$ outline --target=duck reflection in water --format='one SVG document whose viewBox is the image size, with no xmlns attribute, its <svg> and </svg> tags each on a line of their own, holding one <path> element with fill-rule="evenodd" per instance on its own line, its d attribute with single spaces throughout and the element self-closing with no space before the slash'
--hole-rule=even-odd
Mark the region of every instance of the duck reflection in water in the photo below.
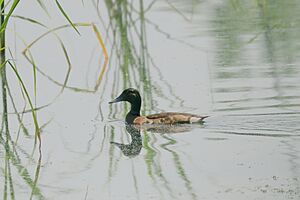
<svg viewBox="0 0 300 200">
<path fill-rule="evenodd" d="M 140 130 L 136 127 L 132 125 L 126 125 L 126 131 L 130 134 L 131 138 L 131 143 L 129 144 L 125 144 L 113 142 L 110 143 L 113 144 L 120 148 L 120 149 L 125 156 L 132 157 L 139 155 L 140 151 L 141 153 L 142 145 L 142 138 L 140 132 Z"/>
<path fill-rule="evenodd" d="M 141 125 L 143 126 L 135 125 L 128 125 L 127 123 L 126 127 L 126 131 L 130 134 L 131 138 L 131 142 L 130 144 L 126 144 L 114 142 L 112 140 L 111 144 L 113 144 L 120 148 L 120 149 L 124 155 L 130 157 L 134 157 L 140 154 L 142 147 L 142 139 L 141 132 L 150 132 L 163 134 L 182 133 L 191 131 L 194 127 L 195 128 L 200 126 L 181 124 L 177 125 L 159 125 L 161 126 L 154 125 L 156 126 L 150 125 Z"/>
</svg>

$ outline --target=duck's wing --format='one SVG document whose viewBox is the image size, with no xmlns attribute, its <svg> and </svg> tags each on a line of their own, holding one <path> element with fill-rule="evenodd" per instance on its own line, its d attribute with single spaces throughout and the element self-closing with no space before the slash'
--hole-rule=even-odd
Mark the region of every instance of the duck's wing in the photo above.
<svg viewBox="0 0 300 200">
<path fill-rule="evenodd" d="M 146 116 L 138 116 L 140 117 L 136 117 L 133 121 L 133 124 L 138 125 L 149 124 L 153 124 L 153 122 L 150 118 L 149 120 Z"/>
<path fill-rule="evenodd" d="M 188 113 L 170 112 L 165 112 L 163 113 L 154 114 L 146 116 L 146 118 L 153 122 L 155 124 L 167 124 L 184 123 L 196 123 L 200 122 L 205 118 L 209 116 L 200 116 Z"/>
</svg>

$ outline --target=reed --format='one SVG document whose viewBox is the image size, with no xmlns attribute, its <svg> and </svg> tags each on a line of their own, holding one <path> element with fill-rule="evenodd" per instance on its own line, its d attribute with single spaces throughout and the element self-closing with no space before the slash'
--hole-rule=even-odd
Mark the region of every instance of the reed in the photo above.
<svg viewBox="0 0 300 200">
<path fill-rule="evenodd" d="M 5 52 L 6 54 L 5 43 L 5 32 L 4 28 L 2 31 L 2 26 L 3 28 L 5 23 L 4 10 L 4 0 L 1 3 L 1 8 L 0 25 L 1 29 L 0 34 L 0 50 L 1 48 L 0 54 L 1 72 L 1 82 L 2 94 L 3 110 L 3 114 L 2 119 L 4 123 L 3 124 L 3 128 L 0 130 L 3 130 L 7 133 L 8 128 L 7 109 L 7 100 L 6 83 L 7 85 L 6 76 L 6 68 L 5 70 L 6 59 Z M 2 134 L 2 131 L 1 132 L 0 134 Z"/>
<path fill-rule="evenodd" d="M 24 181 L 32 192 L 29 195 L 29 199 L 45 199 L 38 185 L 41 167 L 42 157 L 41 129 L 48 123 L 40 127 L 39 125 L 36 111 L 46 106 L 36 107 L 37 85 L 37 67 L 34 62 L 33 57 L 30 53 L 29 48 L 27 50 L 33 67 L 34 91 L 34 97 L 35 101 L 32 101 L 32 98 L 22 78 L 22 74 L 19 73 L 15 60 L 11 52 L 10 48 L 6 46 L 5 40 L 6 28 L 11 18 L 20 19 L 48 29 L 47 26 L 36 20 L 22 16 L 14 15 L 14 11 L 18 7 L 20 0 L 8 1 L 0 0 L 1 9 L 0 24 L 0 71 L 2 96 L 2 116 L 0 134 L 0 145 L 4 147 L 4 164 L 3 168 L 4 180 L 4 185 L 2 196 L 4 200 L 10 199 L 15 200 L 18 196 L 15 192 L 14 180 L 13 176 L 19 175 Z M 15 76 L 18 83 L 19 83 L 24 100 L 29 104 L 30 109 L 25 111 L 26 105 L 20 115 L 14 102 L 14 97 L 9 87 L 9 82 L 6 73 L 9 69 Z M 18 143 L 20 130 L 27 136 L 35 135 L 35 137 L 32 154 L 26 152 Z M 19 128 L 16 137 L 10 133 L 8 109 L 10 102 L 19 123 Z M 29 111 L 32 115 L 33 122 L 35 129 L 35 133 L 33 134 L 26 128 L 23 122 L 23 114 Z M 69 68 L 65 81 L 62 85 L 62 92 L 66 85 L 71 66 L 67 51 L 61 39 L 56 35 L 66 58 Z M 72 27 L 75 31 L 79 32 L 59 2 L 56 0 L 56 4 L 60 11 L 70 24 L 66 27 Z M 35 168 L 34 172 L 32 173 L 33 169 L 28 169 L 25 165 L 26 161 L 22 160 L 19 153 L 25 155 L 25 159 L 28 158 Z M 37 0 L 42 9 L 49 15 L 47 8 L 41 0 Z M 100 34 L 96 32 L 97 29 L 95 26 L 94 31 L 100 41 L 101 38 Z M 37 159 L 34 159 L 36 150 L 36 145 L 38 144 L 38 150 Z M 17 174 L 11 172 L 16 170 Z M 7 8 L 8 12 L 4 13 Z"/>
</svg>

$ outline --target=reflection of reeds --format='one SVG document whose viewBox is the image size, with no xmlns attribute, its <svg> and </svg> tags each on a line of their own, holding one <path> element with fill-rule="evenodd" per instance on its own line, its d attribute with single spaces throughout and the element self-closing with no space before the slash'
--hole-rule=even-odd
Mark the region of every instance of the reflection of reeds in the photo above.
<svg viewBox="0 0 300 200">
<path fill-rule="evenodd" d="M 216 81 L 220 80 L 221 85 L 213 90 L 218 96 L 227 97 L 217 100 L 218 107 L 217 111 L 225 112 L 232 111 L 234 112 L 239 111 L 257 111 L 262 112 L 262 110 L 276 112 L 280 110 L 286 112 L 296 111 L 299 106 L 299 94 L 295 93 L 299 84 L 292 79 L 299 74 L 296 66 L 299 49 L 297 46 L 299 25 L 299 5 L 298 1 L 292 0 L 287 4 L 280 1 L 273 2 L 269 1 L 228 1 L 216 10 L 216 17 L 213 24 L 215 28 L 214 32 L 218 34 L 217 42 L 216 67 Z M 262 79 L 265 83 L 257 83 L 256 79 Z M 227 99 L 234 95 L 236 98 Z M 252 95 L 254 90 L 257 95 Z M 270 81 L 270 85 L 264 84 Z"/>
<path fill-rule="evenodd" d="M 169 84 L 163 77 L 158 66 L 155 64 L 154 60 L 151 56 L 147 44 L 146 24 L 154 25 L 150 20 L 146 18 L 145 14 L 150 10 L 154 3 L 153 2 L 146 6 L 144 5 L 144 1 L 139 1 L 134 3 L 126 1 L 120 1 L 106 0 L 105 3 L 108 12 L 108 16 L 110 20 L 107 27 L 107 32 L 112 38 L 108 37 L 108 39 L 111 43 L 112 52 L 110 55 L 110 65 L 113 64 L 117 67 L 113 80 L 113 84 L 119 83 L 113 90 L 114 95 L 118 93 L 125 88 L 132 87 L 137 88 L 143 95 L 143 107 L 142 112 L 149 112 L 149 110 L 157 110 L 153 105 L 157 104 L 155 100 L 151 97 L 155 95 L 169 101 L 171 106 L 174 106 L 175 102 L 178 101 L 180 106 L 183 106 L 183 100 L 176 96 L 172 88 Z M 101 21 L 103 21 L 99 7 L 99 1 L 94 0 L 93 2 L 94 6 L 97 10 L 98 15 Z M 160 82 L 151 79 L 151 74 L 157 74 Z M 159 33 L 168 34 L 167 39 L 176 40 L 167 33 L 163 33 L 158 31 Z M 162 93 L 161 87 L 167 87 Z M 127 113 L 127 105 L 124 105 L 125 109 Z M 164 93 L 170 93 L 170 97 Z M 150 69 L 153 70 L 150 74 Z"/>
<path fill-rule="evenodd" d="M 114 82 L 121 80 L 114 89 L 114 93 L 117 94 L 120 90 L 120 84 L 122 89 L 130 87 L 135 87 L 146 93 L 144 106 L 148 109 L 152 106 L 152 97 L 146 95 L 151 95 L 151 85 L 149 69 L 149 63 L 147 60 L 147 52 L 146 41 L 145 26 L 143 8 L 143 1 L 139 3 L 140 7 L 138 15 L 140 20 L 137 22 L 133 17 L 135 11 L 132 5 L 126 1 L 121 1 L 115 2 L 111 0 L 106 0 L 105 2 L 110 20 L 107 30 L 111 30 L 113 36 L 112 41 L 112 48 L 114 48 L 114 53 L 110 56 L 115 55 L 116 63 L 120 70 L 117 70 L 115 75 Z M 98 4 L 94 2 L 96 8 Z M 125 112 L 127 109 L 126 104 L 125 106 Z"/>
<path fill-rule="evenodd" d="M 180 102 L 182 106 L 182 100 L 174 94 L 171 87 L 166 81 L 162 81 L 169 90 L 172 98 L 165 97 L 163 93 L 159 87 L 154 87 L 153 82 L 151 79 L 150 67 L 154 67 L 159 76 L 160 80 L 163 80 L 162 75 L 150 55 L 147 45 L 146 25 L 147 21 L 145 14 L 144 2 L 141 0 L 133 4 L 126 1 L 120 1 L 106 0 L 105 3 L 110 21 L 107 29 L 113 37 L 111 39 L 114 52 L 110 54 L 111 58 L 110 66 L 115 59 L 116 70 L 114 71 L 113 84 L 113 88 L 112 99 L 122 90 L 129 87 L 134 87 L 140 90 L 142 94 L 143 105 L 142 114 L 146 113 L 150 110 L 156 110 L 153 108 L 154 102 L 153 97 L 153 93 L 163 97 L 171 102 L 172 106 L 174 103 L 174 99 Z M 152 182 L 160 197 L 164 197 L 164 190 L 168 192 L 167 195 L 176 200 L 175 190 L 170 183 L 163 171 L 158 151 L 154 146 L 157 141 L 156 136 L 145 133 L 143 136 L 143 145 L 146 152 L 144 159 L 147 167 L 148 175 Z M 179 161 L 179 155 L 172 151 L 172 155 L 174 155 L 174 162 L 178 171 L 179 178 L 183 179 L 184 182 L 189 182 L 184 172 L 184 166 Z M 128 110 L 127 104 L 121 104 L 110 108 L 110 118 L 116 118 L 117 112 L 125 114 Z M 113 156 L 112 149 L 109 149 L 110 162 L 108 172 L 110 178 L 112 174 L 113 161 L 116 167 L 118 160 L 110 157 Z M 140 182 L 136 176 L 132 173 L 135 188 L 138 196 L 138 186 Z M 94 7 L 98 10 L 98 3 L 94 0 Z M 111 133 L 111 141 L 114 141 L 114 133 Z M 187 184 L 189 190 L 191 183 Z M 159 187 L 161 182 L 163 188 Z M 120 106 L 125 106 L 121 110 Z M 101 12 L 98 12 L 99 18 Z M 151 8 L 152 4 L 147 9 Z M 132 170 L 134 169 L 134 164 Z"/>
<path fill-rule="evenodd" d="M 175 168 L 176 166 L 177 172 L 180 177 L 184 182 L 186 188 L 191 196 L 192 199 L 197 199 L 197 195 L 193 192 L 192 184 L 190 180 L 189 180 L 182 163 L 181 163 L 179 154 L 177 153 L 173 150 L 168 147 L 168 146 L 176 144 L 177 142 L 176 140 L 169 137 L 165 135 L 163 135 L 163 139 L 164 137 L 168 142 L 160 146 L 164 149 L 171 153 L 173 157 Z"/>
<path fill-rule="evenodd" d="M 5 177 L 4 194 L 4 199 L 7 199 L 7 193 L 9 188 L 11 199 L 15 199 L 15 197 L 11 171 L 11 162 L 15 166 L 21 176 L 31 188 L 31 193 L 30 200 L 33 196 L 37 196 L 40 199 L 44 199 L 37 185 L 38 180 L 40 171 L 41 163 L 41 144 L 40 131 L 37 119 L 33 105 L 22 79 L 15 66 L 9 61 L 7 62 L 5 61 L 11 68 L 15 73 L 21 85 L 22 89 L 25 94 L 26 98 L 30 105 L 34 123 L 35 127 L 35 139 L 34 150 L 36 143 L 36 139 L 38 139 L 39 145 L 39 156 L 34 176 L 34 180 L 32 180 L 29 174 L 27 169 L 23 166 L 19 157 L 16 150 L 16 144 L 12 141 L 9 129 L 7 113 L 7 105 L 6 94 L 3 98 L 3 101 L 5 98 L 6 113 L 4 109 L 3 121 L 4 119 L 4 125 L 3 130 L 2 128 L 0 133 L 5 132 L 5 143 L 1 133 L 1 142 L 5 149 L 5 168 L 4 173 Z M 14 105 L 13 100 L 8 85 L 7 79 L 5 79 L 5 88 L 4 92 L 6 93 L 7 91 L 12 101 L 13 106 Z M 18 113 L 16 112 L 20 123 L 23 128 L 25 134 L 27 129 L 26 129 L 23 124 L 22 120 Z"/>
<path fill-rule="evenodd" d="M 159 150 L 155 150 L 153 145 L 157 140 L 155 136 L 149 137 L 151 136 L 147 134 L 149 133 L 145 133 L 144 136 L 144 147 L 147 151 L 147 153 L 145 156 L 145 161 L 147 166 L 148 174 L 151 179 L 153 182 L 155 187 L 158 191 L 161 198 L 163 195 L 163 193 L 158 185 L 158 180 L 162 181 L 164 189 L 166 189 L 166 190 L 172 198 L 172 199 L 176 199 L 176 195 L 174 195 L 174 192 L 170 186 L 168 181 L 163 173 L 161 164 L 158 157 L 157 156 L 157 151 Z"/>
<path fill-rule="evenodd" d="M 36 178 L 32 179 L 28 169 L 23 165 L 20 156 L 18 155 L 17 148 L 18 146 L 12 141 L 10 137 L 7 137 L 5 140 L 1 135 L 0 137 L 0 143 L 5 149 L 5 166 L 4 175 L 5 179 L 4 186 L 4 198 L 2 199 L 7 199 L 7 196 L 8 192 L 11 196 L 11 199 L 15 199 L 14 189 L 14 185 L 12 180 L 11 167 L 14 166 L 18 172 L 20 176 L 24 181 L 31 189 L 32 193 L 31 194 L 31 198 L 34 196 L 38 198 L 39 199 L 44 199 L 44 198 L 37 184 L 41 162 L 41 154 L 39 154 L 39 158 L 36 167 L 36 171 L 34 177 Z"/>
<path fill-rule="evenodd" d="M 144 96 L 144 110 L 150 109 L 152 104 L 150 75 L 148 65 L 146 51 L 145 52 L 146 44 L 144 19 L 143 6 L 143 2 L 139 1 L 141 11 L 139 23 L 134 21 L 133 16 L 134 11 L 132 5 L 126 1 L 119 1 L 115 2 L 111 0 L 106 0 L 105 2 L 110 20 L 107 30 L 111 30 L 112 39 L 112 47 L 113 51 L 111 54 L 111 60 L 116 59 L 115 63 L 119 69 L 115 70 L 113 78 L 113 87 L 112 98 L 114 98 L 122 89 L 130 87 L 135 87 L 143 91 L 148 96 Z M 112 159 L 113 155 L 113 147 L 112 145 L 109 151 L 110 152 L 109 177 L 112 176 L 113 165 L 117 167 L 118 159 Z M 115 118 L 115 116 L 118 112 L 118 107 L 110 108 L 110 117 Z M 138 193 L 137 185 L 138 181 L 133 172 L 133 179 L 135 183 L 136 192 Z M 124 112 L 128 111 L 127 105 L 124 103 Z M 114 141 L 114 132 L 111 135 L 111 141 Z M 95 7 L 98 11 L 98 3 L 94 2 Z M 101 17 L 100 12 L 98 12 L 100 19 Z M 140 47 L 140 51 L 136 50 Z M 140 29 L 140 32 L 137 30 Z"/>
</svg>

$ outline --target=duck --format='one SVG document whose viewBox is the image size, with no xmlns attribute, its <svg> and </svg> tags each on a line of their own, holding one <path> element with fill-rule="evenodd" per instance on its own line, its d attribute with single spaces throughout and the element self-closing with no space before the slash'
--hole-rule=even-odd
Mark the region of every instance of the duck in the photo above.
<svg viewBox="0 0 300 200">
<path fill-rule="evenodd" d="M 140 125 L 163 125 L 182 124 L 203 123 L 203 120 L 209 116 L 201 116 L 193 114 L 188 113 L 176 112 L 165 112 L 143 116 L 140 115 L 141 103 L 142 103 L 141 96 L 138 90 L 137 90 L 133 88 L 128 88 L 123 91 L 118 97 L 108 103 L 111 104 L 119 102 L 124 102 L 122 101 L 128 102 L 131 104 L 131 108 L 129 112 L 128 112 L 126 116 L 125 121 L 127 124 Z"/>
</svg>

